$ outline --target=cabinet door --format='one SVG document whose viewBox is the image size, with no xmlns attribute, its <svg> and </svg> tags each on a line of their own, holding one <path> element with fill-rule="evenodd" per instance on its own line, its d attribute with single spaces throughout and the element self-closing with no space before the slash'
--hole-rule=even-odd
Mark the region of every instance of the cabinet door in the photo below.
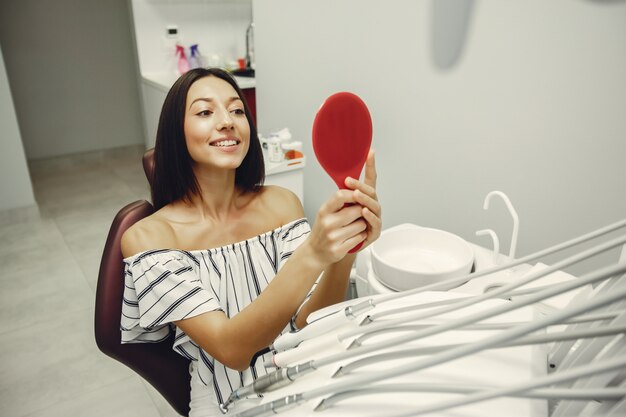
<svg viewBox="0 0 626 417">
<path fill-rule="evenodd" d="M 255 88 L 249 88 L 245 89 L 241 89 L 245 100 L 246 101 L 251 113 L 253 119 L 256 127 L 257 120 L 256 122 L 256 97 Z"/>
</svg>

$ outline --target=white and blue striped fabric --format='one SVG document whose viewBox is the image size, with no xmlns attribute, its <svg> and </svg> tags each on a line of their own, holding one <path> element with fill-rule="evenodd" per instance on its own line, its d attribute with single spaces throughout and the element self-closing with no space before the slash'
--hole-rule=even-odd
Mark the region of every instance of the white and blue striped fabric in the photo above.
<svg viewBox="0 0 626 417">
<path fill-rule="evenodd" d="M 254 365 L 242 372 L 227 368 L 205 352 L 183 332 L 174 326 L 172 322 L 212 311 L 222 310 L 228 317 L 233 317 L 255 299 L 267 286 L 293 252 L 310 234 L 310 226 L 306 219 L 298 219 L 274 230 L 244 241 L 213 249 L 188 251 L 167 249 L 146 251 L 125 259 L 125 288 L 123 300 L 121 321 L 122 343 L 158 342 L 163 340 L 175 329 L 174 350 L 195 363 L 194 368 L 203 384 L 214 387 L 217 400 L 221 403 L 236 389 L 267 373 L 263 365 L 265 358 L 259 355 Z M 282 332 L 291 330 L 289 324 Z"/>
</svg>

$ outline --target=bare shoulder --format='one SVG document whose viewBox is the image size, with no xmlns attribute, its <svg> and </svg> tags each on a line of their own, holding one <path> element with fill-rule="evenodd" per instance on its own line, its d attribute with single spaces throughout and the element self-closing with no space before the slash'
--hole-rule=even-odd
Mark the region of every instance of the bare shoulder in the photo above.
<svg viewBox="0 0 626 417">
<path fill-rule="evenodd" d="M 123 257 L 125 258 L 148 250 L 169 248 L 174 246 L 176 241 L 174 231 L 171 225 L 157 212 L 139 221 L 129 228 L 123 235 L 121 241 L 121 248 Z"/>
<path fill-rule="evenodd" d="M 288 223 L 294 220 L 302 218 L 305 216 L 303 207 L 301 202 L 297 195 L 288 189 L 279 186 L 271 185 L 263 186 L 262 198 L 272 212 L 278 215 L 283 223 Z"/>
</svg>

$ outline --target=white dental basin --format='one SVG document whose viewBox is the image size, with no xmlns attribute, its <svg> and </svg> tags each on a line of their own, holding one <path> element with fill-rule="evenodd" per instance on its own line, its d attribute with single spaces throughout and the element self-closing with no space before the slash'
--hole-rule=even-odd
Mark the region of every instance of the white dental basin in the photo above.
<svg viewBox="0 0 626 417">
<path fill-rule="evenodd" d="M 447 279 L 460 277 L 470 273 L 474 260 L 474 253 L 471 247 L 465 240 L 451 233 L 436 229 L 415 226 L 398 228 L 386 231 L 371 245 L 371 259 L 373 271 L 380 282 L 394 290 L 401 291 L 440 282 Z M 447 290 L 454 286 L 440 289 Z"/>
</svg>

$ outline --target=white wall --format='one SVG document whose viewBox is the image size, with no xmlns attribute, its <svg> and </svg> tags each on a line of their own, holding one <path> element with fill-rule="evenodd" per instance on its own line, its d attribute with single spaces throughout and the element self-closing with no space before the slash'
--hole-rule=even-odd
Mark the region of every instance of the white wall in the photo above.
<svg viewBox="0 0 626 417">
<path fill-rule="evenodd" d="M 2 152 L 0 152 L 0 211 L 15 208 L 35 205 L 33 192 L 18 125 L 15 113 L 10 89 L 5 69 L 3 54 L 0 48 L 0 135 L 2 146 Z"/>
<path fill-rule="evenodd" d="M 315 161 L 309 138 L 316 110 L 327 96 L 341 90 L 353 91 L 364 99 L 372 112 L 379 178 L 379 193 L 384 209 L 385 228 L 405 221 L 448 230 L 474 242 L 489 243 L 474 236 L 474 231 L 488 227 L 496 230 L 507 253 L 511 227 L 503 204 L 493 204 L 488 213 L 482 210 L 483 199 L 490 190 L 502 190 L 510 196 L 521 218 L 518 254 L 523 255 L 626 216 L 626 28 L 626 3 L 575 0 L 475 1 L 461 58 L 448 70 L 435 65 L 432 44 L 433 1 L 393 0 L 383 2 L 376 0 L 254 0 L 253 7 L 256 29 L 258 130 L 289 126 L 296 138 L 302 140 L 310 160 L 305 172 L 305 210 L 310 217 L 335 188 Z"/>
<path fill-rule="evenodd" d="M 197 43 L 201 54 L 209 58 L 213 55 L 219 55 L 224 64 L 245 56 L 245 32 L 252 19 L 251 0 L 131 0 L 141 74 L 167 71 L 176 72 L 175 42 L 165 39 L 166 26 L 173 25 L 178 27 L 180 38 L 179 42 L 185 47 L 188 54 L 190 45 Z"/>
<path fill-rule="evenodd" d="M 29 159 L 111 148 L 142 143 L 143 138 L 136 64 L 132 43 L 128 6 L 125 0 L 62 0 L 42 2 L 37 0 L 0 1 L 0 39 L 3 49 L 8 77 L 10 82 L 26 155 Z"/>
</svg>

